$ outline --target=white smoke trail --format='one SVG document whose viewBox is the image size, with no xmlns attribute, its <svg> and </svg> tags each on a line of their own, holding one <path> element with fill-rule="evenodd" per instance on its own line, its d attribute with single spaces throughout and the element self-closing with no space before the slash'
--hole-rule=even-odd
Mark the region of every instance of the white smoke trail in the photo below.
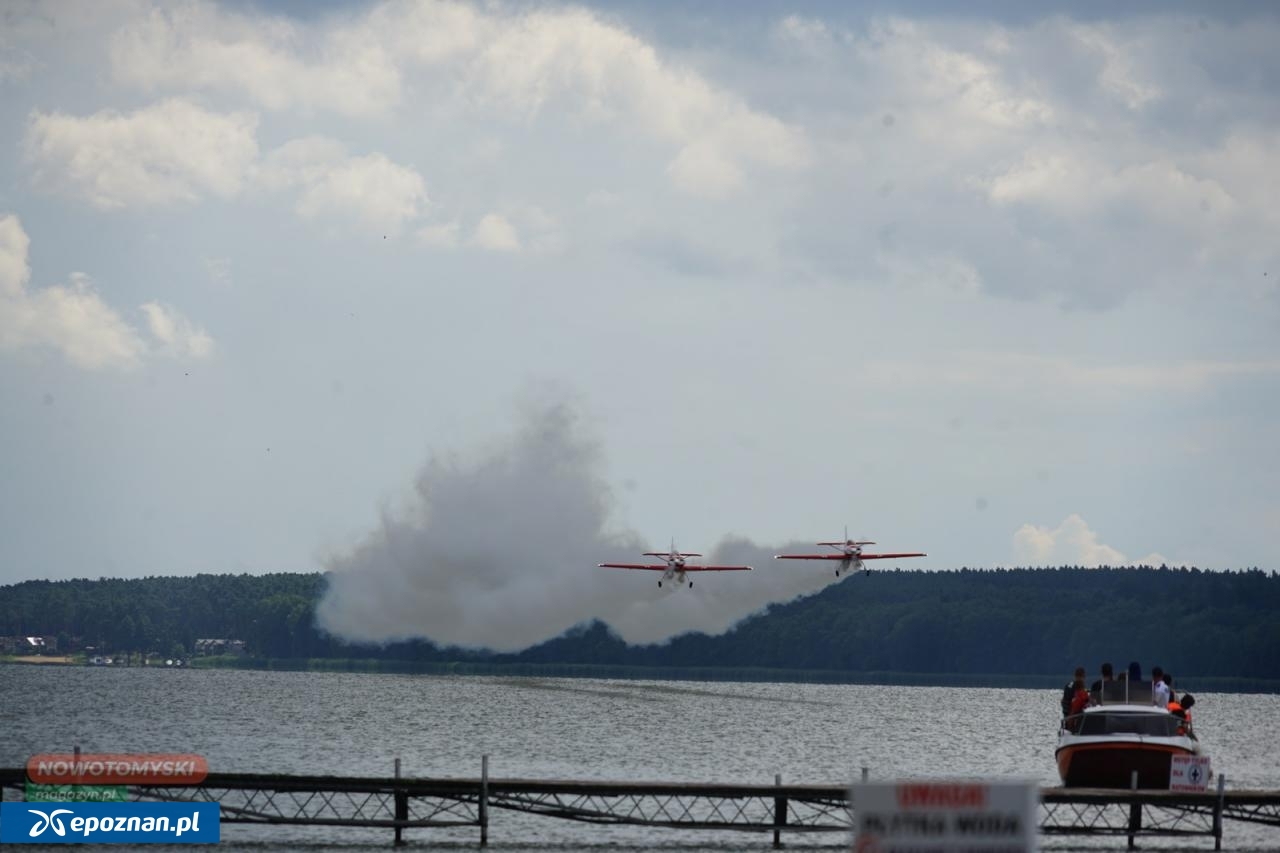
<svg viewBox="0 0 1280 853">
<path fill-rule="evenodd" d="M 691 630 L 718 634 L 765 605 L 818 591 L 835 577 L 814 567 L 773 562 L 772 552 L 743 539 L 725 540 L 708 555 L 711 562 L 750 563 L 755 571 L 695 575 L 695 588 L 657 589 L 657 573 L 596 568 L 598 561 L 641 561 L 640 551 L 667 549 L 642 542 L 633 532 L 608 533 L 611 492 L 598 473 L 599 449 L 575 430 L 575 413 L 566 403 L 539 407 L 506 446 L 468 465 L 436 458 L 428 462 L 416 480 L 417 505 L 401 513 L 384 512 L 382 524 L 349 553 L 330 559 L 331 582 L 316 611 L 319 626 L 349 641 L 378 643 L 421 637 L 440 644 L 514 652 L 554 637 L 577 624 L 599 618 L 631 643 L 657 642 Z"/>
</svg>

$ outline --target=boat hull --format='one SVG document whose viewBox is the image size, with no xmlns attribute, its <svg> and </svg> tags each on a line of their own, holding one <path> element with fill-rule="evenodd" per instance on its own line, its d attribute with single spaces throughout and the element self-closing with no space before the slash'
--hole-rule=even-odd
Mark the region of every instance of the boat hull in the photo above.
<svg viewBox="0 0 1280 853">
<path fill-rule="evenodd" d="M 1131 788 L 1133 771 L 1138 773 L 1137 787 L 1143 789 L 1169 789 L 1171 760 L 1174 755 L 1195 755 L 1194 750 L 1174 745 L 1132 742 L 1118 743 L 1098 743 L 1094 742 L 1060 746 L 1057 751 L 1059 774 L 1065 787 Z"/>
</svg>

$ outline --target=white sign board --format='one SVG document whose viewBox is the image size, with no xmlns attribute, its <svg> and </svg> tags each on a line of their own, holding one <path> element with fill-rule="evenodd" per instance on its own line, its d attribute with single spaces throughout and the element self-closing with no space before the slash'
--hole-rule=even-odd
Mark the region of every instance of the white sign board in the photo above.
<svg viewBox="0 0 1280 853">
<path fill-rule="evenodd" d="M 1029 853 L 1038 849 L 1038 786 L 1033 781 L 952 781 L 923 780 L 880 783 L 853 784 L 851 800 L 855 833 L 853 849 L 856 853 L 954 853 L 980 850 L 984 853 Z"/>
<path fill-rule="evenodd" d="M 1175 791 L 1202 792 L 1206 790 L 1210 775 L 1210 757 L 1184 754 L 1171 756 L 1170 782 L 1169 789 Z"/>
</svg>

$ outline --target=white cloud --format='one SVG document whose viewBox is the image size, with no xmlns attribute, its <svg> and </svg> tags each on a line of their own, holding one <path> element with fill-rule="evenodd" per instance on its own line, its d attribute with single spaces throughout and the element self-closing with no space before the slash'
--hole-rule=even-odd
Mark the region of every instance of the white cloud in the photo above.
<svg viewBox="0 0 1280 853">
<path fill-rule="evenodd" d="M 155 10 L 121 28 L 112 38 L 112 60 L 117 80 L 147 89 L 235 91 L 265 109 L 331 110 L 350 116 L 387 115 L 403 104 L 405 76 L 426 69 L 415 90 L 430 103 L 478 107 L 509 122 L 513 116 L 529 119 L 556 108 L 591 122 L 609 123 L 676 146 L 676 157 L 668 173 L 677 189 L 716 198 L 742 186 L 747 166 L 790 169 L 807 165 L 811 155 L 803 132 L 751 107 L 697 74 L 664 61 L 649 43 L 583 9 L 544 9 L 526 12 L 456 3 L 386 2 L 359 18 L 331 17 L 309 26 L 278 18 L 232 14 L 209 3 L 194 2 L 175 8 Z M 714 166 L 711 176 L 697 171 L 698 164 Z"/>
<path fill-rule="evenodd" d="M 514 202 L 503 205 L 500 210 L 487 213 L 477 222 L 469 242 L 469 246 L 487 251 L 504 252 L 528 252 L 543 254 L 559 252 L 565 247 L 566 241 L 557 220 L 540 207 L 531 204 Z"/>
<path fill-rule="evenodd" d="M 503 252 L 515 252 L 521 250 L 521 243 L 515 227 L 502 215 L 495 213 L 488 213 L 478 222 L 471 240 L 472 245 L 485 250 Z"/>
<path fill-rule="evenodd" d="M 680 145 L 668 172 L 676 188 L 693 193 L 722 195 L 742 183 L 737 173 L 751 164 L 792 170 L 809 164 L 811 153 L 803 132 L 744 104 L 741 99 L 713 86 L 695 72 L 670 65 L 646 42 L 581 10 L 540 11 L 517 19 L 493 19 L 494 35 L 473 60 L 468 85 L 484 103 L 503 111 L 533 116 L 561 100 L 571 103 L 583 117 L 637 128 L 655 138 Z M 705 182 L 693 167 L 699 164 L 715 165 L 715 174 Z"/>
<path fill-rule="evenodd" d="M 1116 565 L 1123 563 L 1123 557 L 1118 551 L 1097 543 L 1097 536 L 1078 515 L 1073 514 L 1054 530 L 1028 523 L 1021 526 L 1013 535 L 1014 559 L 1022 565 L 1079 564 L 1094 566 L 1103 564 Z"/>
<path fill-rule="evenodd" d="M 1069 31 L 1086 49 L 1099 55 L 1103 61 L 1103 66 L 1098 75 L 1099 85 L 1112 96 L 1123 102 L 1131 110 L 1139 109 L 1162 95 L 1160 88 L 1149 81 L 1140 78 L 1132 59 L 1136 51 L 1133 44 L 1118 44 L 1112 27 L 1100 25 L 1080 25 L 1069 25 Z"/>
<path fill-rule="evenodd" d="M 347 158 L 345 146 L 336 140 L 319 136 L 309 136 L 291 140 L 266 155 L 255 173 L 256 182 L 270 191 L 282 191 L 301 185 L 318 183 L 332 167 Z"/>
<path fill-rule="evenodd" d="M 351 221 L 371 233 L 395 234 L 427 204 L 424 179 L 414 168 L 395 163 L 380 152 L 351 157 L 340 142 L 323 137 L 303 137 L 286 143 L 259 162 L 255 117 L 244 113 L 216 114 L 185 101 L 170 100 L 124 116 L 107 110 L 85 118 L 54 114 L 35 114 L 27 133 L 27 151 L 37 168 L 36 180 L 83 196 L 99 208 L 160 205 L 198 200 L 208 194 L 226 198 L 238 195 L 250 184 L 275 192 L 297 190 L 295 210 L 302 219 Z"/>
<path fill-rule="evenodd" d="M 341 217 L 354 219 L 370 231 L 397 235 L 406 222 L 416 217 L 427 200 L 424 180 L 415 170 L 392 162 L 381 153 L 346 159 L 330 167 L 314 181 L 308 182 L 297 203 L 296 210 L 304 219 Z"/>
<path fill-rule="evenodd" d="M 1055 529 L 1025 523 L 1013 535 L 1014 560 L 1020 566 L 1042 566 L 1079 565 L 1088 567 L 1128 565 L 1132 564 L 1157 566 L 1172 563 L 1157 552 L 1131 562 L 1121 551 L 1098 541 L 1098 536 L 1079 515 L 1072 513 Z"/>
<path fill-rule="evenodd" d="M 145 352 L 145 344 L 135 331 L 97 293 L 90 279 L 83 274 L 72 273 L 70 284 L 49 286 L 15 299 L 5 299 L 4 318 L 0 320 L 0 345 L 7 349 L 50 348 L 59 351 L 75 366 L 92 370 L 107 368 L 129 369 L 138 366 Z"/>
<path fill-rule="evenodd" d="M 1151 219 L 1185 227 L 1190 231 L 1200 231 L 1214 222 L 1203 214 L 1205 206 L 1220 215 L 1235 213 L 1237 205 L 1232 195 L 1215 179 L 1198 177 L 1171 160 L 1144 161 L 1130 164 L 1099 162 L 1079 153 L 1063 152 L 1054 154 L 1032 154 L 988 184 L 988 196 L 996 203 L 1038 203 L 1078 216 L 1090 214 L 1110 205 L 1124 204 L 1137 209 Z"/>
<path fill-rule="evenodd" d="M 26 133 L 26 151 L 36 170 L 36 180 L 84 197 L 100 209 L 136 205 L 161 205 L 198 200 L 208 194 L 228 198 L 240 192 L 245 174 L 257 156 L 256 117 L 245 113 L 217 114 L 184 100 L 168 100 L 126 115 L 107 109 L 83 118 L 57 113 L 34 113 Z"/>
<path fill-rule="evenodd" d="M 28 256 L 30 241 L 17 216 L 0 216 L 0 349 L 53 349 L 77 367 L 91 370 L 135 368 L 152 353 L 194 358 L 208 357 L 212 350 L 212 338 L 172 309 L 152 303 L 143 306 L 151 332 L 161 346 L 154 350 L 135 329 L 101 298 L 87 274 L 71 273 L 69 285 L 55 285 L 32 291 L 27 288 L 30 278 Z"/>
<path fill-rule="evenodd" d="M 324 137 L 306 137 L 289 142 L 269 154 L 255 174 L 265 188 L 277 191 L 296 189 L 300 192 L 294 210 L 305 220 L 352 221 L 369 233 L 398 234 L 406 223 L 418 216 L 427 202 L 424 178 L 414 169 L 393 162 L 381 153 L 349 157 L 341 143 Z"/>
<path fill-rule="evenodd" d="M 17 299 L 25 296 L 25 290 L 30 278 L 30 268 L 28 262 L 30 240 L 17 217 L 12 215 L 0 216 L 0 296 L 9 299 Z"/>
<path fill-rule="evenodd" d="M 691 194 L 713 199 L 727 197 L 744 186 L 744 176 L 741 170 L 717 145 L 698 143 L 686 146 L 668 166 L 667 173 L 675 184 Z"/>
<path fill-rule="evenodd" d="M 1264 67 L 1267 38 L 1276 28 L 1259 20 L 1194 32 L 1176 15 L 1127 16 L 1095 26 L 1054 15 L 1015 25 L 965 16 L 873 19 L 863 26 L 782 17 L 774 31 L 783 78 L 813 93 L 803 101 L 808 134 L 819 154 L 808 196 L 797 207 L 796 235 L 785 248 L 801 272 L 864 281 L 876 278 L 866 258 L 888 267 L 887 255 L 951 257 L 973 268 L 984 293 L 1021 299 L 1049 296 L 1069 307 L 1111 308 L 1137 290 L 1256 289 L 1259 269 L 1275 260 L 1272 235 L 1280 225 L 1280 208 L 1266 200 L 1280 193 L 1273 100 L 1259 90 L 1256 77 L 1238 73 L 1217 58 L 1239 53 L 1250 67 Z M 878 234 L 896 235 L 894 246 L 877 245 Z"/>
<path fill-rule="evenodd" d="M 967 139 L 989 140 L 992 134 L 1031 129 L 1051 123 L 1056 117 L 1054 106 L 1031 87 L 1014 85 L 999 63 L 1000 39 L 987 34 L 982 43 L 965 48 L 949 43 L 945 32 L 935 33 L 930 27 L 897 17 L 874 22 L 867 37 L 854 39 L 863 62 L 876 65 L 890 78 L 889 93 L 909 103 L 914 114 L 927 117 L 928 126 L 954 144 Z"/>
<path fill-rule="evenodd" d="M 179 357 L 205 358 L 211 355 L 214 347 L 212 338 L 201 328 L 197 327 L 173 307 L 154 302 L 150 302 L 140 306 L 146 317 L 150 333 L 159 342 L 161 351 Z"/>
<path fill-rule="evenodd" d="M 262 108 L 273 110 L 296 109 L 306 112 L 323 109 L 357 117 L 383 114 L 401 98 L 401 75 L 392 58 L 368 32 L 338 28 L 321 35 L 307 59 L 300 55 L 299 45 L 310 42 L 313 34 L 285 18 L 241 15 L 207 3 L 194 2 L 154 9 L 125 25 L 112 36 L 110 52 L 115 79 L 150 91 L 202 89 L 242 94 Z"/>
</svg>

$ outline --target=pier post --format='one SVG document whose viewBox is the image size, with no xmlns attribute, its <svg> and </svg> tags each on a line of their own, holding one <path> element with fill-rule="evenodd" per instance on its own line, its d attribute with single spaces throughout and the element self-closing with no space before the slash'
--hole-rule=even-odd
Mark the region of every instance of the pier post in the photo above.
<svg viewBox="0 0 1280 853">
<path fill-rule="evenodd" d="M 1222 815 L 1224 804 L 1224 798 L 1225 776 L 1219 773 L 1217 788 L 1217 796 L 1214 807 L 1213 818 L 1213 832 L 1215 840 L 1215 851 L 1221 851 L 1222 831 Z"/>
<path fill-rule="evenodd" d="M 1135 849 L 1135 835 L 1141 828 L 1142 807 L 1140 802 L 1134 801 L 1130 806 L 1130 810 L 1128 828 L 1128 849 L 1131 850 Z M 1131 772 L 1131 791 L 1136 793 L 1138 786 L 1138 771 L 1135 770 Z"/>
<path fill-rule="evenodd" d="M 488 755 L 482 755 L 480 796 L 478 806 L 478 817 L 481 833 L 480 846 L 487 846 L 488 812 Z"/>
<path fill-rule="evenodd" d="M 782 847 L 781 834 L 781 828 L 785 826 L 787 821 L 788 802 L 786 797 L 782 796 L 775 796 L 773 843 L 775 849 Z M 775 774 L 775 786 L 781 786 L 781 774 Z"/>
<path fill-rule="evenodd" d="M 408 800 L 407 793 L 398 787 L 394 791 L 394 818 L 396 822 L 394 830 L 394 846 L 401 846 L 405 843 L 402 838 L 402 821 L 406 821 L 408 817 Z M 398 756 L 394 762 L 396 780 L 401 779 L 401 760 Z"/>
</svg>

